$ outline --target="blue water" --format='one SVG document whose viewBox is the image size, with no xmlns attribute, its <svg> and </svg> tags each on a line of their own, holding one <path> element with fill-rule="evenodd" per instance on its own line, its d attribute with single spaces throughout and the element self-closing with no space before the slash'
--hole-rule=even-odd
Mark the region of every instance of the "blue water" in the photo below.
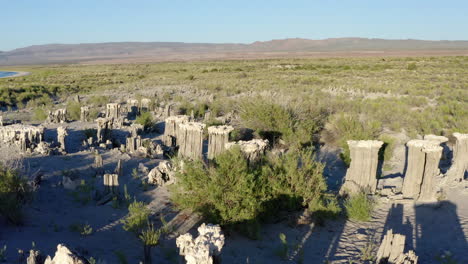
<svg viewBox="0 0 468 264">
<path fill-rule="evenodd" d="M 12 72 L 0 71 L 0 78 L 5 77 L 11 76 L 16 74 L 18 72 Z"/>
</svg>

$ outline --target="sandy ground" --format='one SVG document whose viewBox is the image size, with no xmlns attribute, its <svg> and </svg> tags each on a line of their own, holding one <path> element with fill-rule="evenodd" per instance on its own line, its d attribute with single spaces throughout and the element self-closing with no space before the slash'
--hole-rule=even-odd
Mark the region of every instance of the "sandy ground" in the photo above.
<svg viewBox="0 0 468 264">
<path fill-rule="evenodd" d="M 0 77 L 1 78 L 6 78 L 19 77 L 26 76 L 32 74 L 29 72 L 16 72 L 16 74 L 9 76 L 4 77 Z"/>
<path fill-rule="evenodd" d="M 458 263 L 468 263 L 468 209 L 467 194 L 463 186 L 447 191 L 447 200 L 436 204 L 416 205 L 411 202 L 394 202 L 378 197 L 378 204 L 369 223 L 361 223 L 340 219 L 327 221 L 321 225 L 315 224 L 297 226 L 291 225 L 286 221 L 263 225 L 259 240 L 252 240 L 233 233 L 226 234 L 226 242 L 221 255 L 223 263 L 347 263 L 351 260 L 360 261 L 366 248 L 376 250 L 386 230 L 391 229 L 407 236 L 406 249 L 414 249 L 423 264 L 440 263 L 435 258 L 447 250 L 451 252 Z M 25 226 L 16 227 L 7 225 L 4 220 L 0 221 L 0 246 L 7 245 L 7 263 L 16 263 L 18 249 L 28 251 L 34 242 L 36 248 L 47 254 L 53 254 L 57 244 L 64 243 L 88 256 L 104 260 L 108 263 L 119 263 L 117 254 L 125 255 L 129 263 L 137 263 L 141 258 L 143 251 L 140 241 L 133 234 L 123 230 L 120 221 L 125 215 L 127 211 L 124 206 L 116 207 L 111 204 L 97 206 L 95 201 L 83 202 L 76 198 L 72 191 L 64 189 L 61 184 L 63 175 L 73 171 L 76 176 L 93 186 L 98 191 L 102 191 L 102 178 L 96 177 L 90 167 L 95 159 L 92 153 L 81 148 L 79 143 L 84 139 L 82 130 L 88 127 L 95 127 L 93 123 L 74 122 L 67 125 L 70 131 L 67 140 L 69 154 L 65 156 L 32 156 L 22 158 L 29 175 L 40 169 L 44 174 L 44 181 L 36 192 L 33 202 L 26 206 Z M 141 184 L 141 177 L 136 179 L 132 177 L 132 171 L 141 163 L 151 169 L 160 161 L 134 157 L 116 150 L 102 152 L 105 170 L 113 171 L 119 159 L 123 160 L 124 176 L 119 179 L 121 187 L 126 186 L 129 194 L 139 200 L 148 202 L 156 224 L 160 223 L 159 219 L 162 214 L 168 222 L 178 213 L 170 202 L 168 190 L 164 188 L 149 187 L 146 191 Z M 331 190 L 337 190 L 346 171 L 346 167 L 337 156 L 337 150 L 323 147 L 316 157 L 327 164 L 324 172 Z M 161 244 L 153 250 L 153 262 L 158 263 L 178 263 L 178 255 L 174 239 L 162 239 Z M 88 224 L 94 229 L 90 236 L 82 236 L 70 228 L 77 224 Z M 2 147 L 0 153 L 2 160 L 11 159 L 19 155 L 16 149 Z M 46 141 L 56 141 L 56 125 L 47 125 Z M 280 233 L 285 233 L 288 243 L 288 254 L 281 253 Z M 387 175 L 397 174 L 403 166 L 399 163 L 404 162 L 404 156 L 395 158 L 394 170 Z M 398 147 L 395 151 L 398 156 L 405 155 L 404 148 Z M 159 135 L 152 135 L 152 140 L 159 140 Z"/>
</svg>

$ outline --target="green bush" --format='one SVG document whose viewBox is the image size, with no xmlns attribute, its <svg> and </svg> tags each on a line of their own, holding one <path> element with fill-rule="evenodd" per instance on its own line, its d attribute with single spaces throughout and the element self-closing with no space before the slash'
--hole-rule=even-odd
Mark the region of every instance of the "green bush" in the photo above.
<svg viewBox="0 0 468 264">
<path fill-rule="evenodd" d="M 6 168 L 0 165 L 0 214 L 2 215 L 12 223 L 15 224 L 21 224 L 23 219 L 22 207 L 25 202 L 31 198 L 31 192 L 30 188 L 25 179 L 21 178 L 18 172 L 12 169 Z"/>
<path fill-rule="evenodd" d="M 73 101 L 69 101 L 66 106 L 67 111 L 68 119 L 72 121 L 76 120 L 80 120 L 81 112 L 81 104 L 78 102 Z"/>
<path fill-rule="evenodd" d="M 48 115 L 44 109 L 40 107 L 38 107 L 34 109 L 33 116 L 33 120 L 42 122 L 42 121 L 46 120 Z"/>
<path fill-rule="evenodd" d="M 416 63 L 412 62 L 414 63 L 410 63 L 407 65 L 407 69 L 410 70 L 416 70 L 417 68 L 417 67 Z"/>
<path fill-rule="evenodd" d="M 94 106 L 99 107 L 106 105 L 108 102 L 109 104 L 109 98 L 106 96 L 92 96 L 88 101 L 88 103 Z"/>
<path fill-rule="evenodd" d="M 274 144 L 280 139 L 284 140 L 289 145 L 296 145 L 310 144 L 313 138 L 313 135 L 321 129 L 322 117 L 320 110 L 312 107 L 302 112 L 297 111 L 292 108 L 286 107 L 270 102 L 265 99 L 244 101 L 239 105 L 238 110 L 241 120 L 243 126 L 253 129 L 263 138 L 267 139 Z"/>
<path fill-rule="evenodd" d="M 135 200 L 135 201 L 130 204 L 128 208 L 129 212 L 126 217 L 122 220 L 124 230 L 132 232 L 135 234 L 139 234 L 145 227 L 148 223 L 148 218 L 150 214 L 149 210 L 143 202 L 139 202 Z"/>
<path fill-rule="evenodd" d="M 380 133 L 382 126 L 380 122 L 374 121 L 360 121 L 356 115 L 339 114 L 332 117 L 329 122 L 325 125 L 325 129 L 322 131 L 321 140 L 326 143 L 332 145 L 337 146 L 342 148 L 341 158 L 349 167 L 350 161 L 350 154 L 347 142 L 349 140 L 368 140 L 377 139 Z"/>
<path fill-rule="evenodd" d="M 322 175 L 323 165 L 314 161 L 311 150 L 289 152 L 280 158 L 270 157 L 253 164 L 247 161 L 239 148 L 233 148 L 219 155 L 209 166 L 199 161 L 185 161 L 184 170 L 177 173 L 178 183 L 172 187 L 171 197 L 176 204 L 183 208 L 190 208 L 201 213 L 210 221 L 226 226 L 235 228 L 253 238 L 257 237 L 259 222 L 276 216 L 280 210 L 296 210 L 306 207 L 313 211 L 326 209 L 325 194 L 327 186 Z"/>
<path fill-rule="evenodd" d="M 361 221 L 369 221 L 371 218 L 371 213 L 374 207 L 374 201 L 370 198 L 369 198 L 365 192 L 362 192 L 352 195 L 346 199 L 344 204 L 348 218 L 352 220 Z"/>
<path fill-rule="evenodd" d="M 145 129 L 153 126 L 153 117 L 151 113 L 149 112 L 143 112 L 137 117 L 135 122 L 138 124 L 143 125 Z"/>
</svg>

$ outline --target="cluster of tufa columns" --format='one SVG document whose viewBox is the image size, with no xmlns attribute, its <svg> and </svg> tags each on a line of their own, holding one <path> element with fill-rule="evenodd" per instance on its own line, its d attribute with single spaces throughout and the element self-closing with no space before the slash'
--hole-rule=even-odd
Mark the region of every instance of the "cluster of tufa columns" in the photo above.
<svg viewBox="0 0 468 264">
<path fill-rule="evenodd" d="M 48 111 L 48 116 L 46 120 L 47 123 L 63 123 L 67 122 L 67 110 L 65 109 L 58 109 L 54 111 Z"/>
<path fill-rule="evenodd" d="M 106 192 L 109 193 L 118 193 L 118 188 L 119 184 L 118 180 L 119 176 L 118 174 L 104 174 L 103 176 L 103 180 Z"/>
<path fill-rule="evenodd" d="M 224 125 L 225 126 L 216 126 L 208 127 L 208 134 L 209 138 L 208 145 L 208 159 L 212 159 L 216 157 L 216 156 L 224 151 L 229 140 L 229 134 L 232 130 L 233 132 L 233 127 Z"/>
<path fill-rule="evenodd" d="M 97 142 L 99 143 L 103 143 L 107 141 L 111 136 L 112 124 L 112 120 L 107 118 L 98 118 L 97 120 L 96 118 L 97 126 Z"/>
<path fill-rule="evenodd" d="M 410 140 L 407 144 L 408 151 L 407 166 L 406 172 L 403 183 L 402 192 L 404 198 L 410 198 L 422 201 L 429 201 L 434 200 L 436 189 L 436 177 L 440 174 L 439 165 L 443 149 L 440 144 L 447 141 L 447 139 L 440 138 L 434 139 L 430 137 L 425 137 L 429 139 L 419 140 Z"/>
<path fill-rule="evenodd" d="M 0 140 L 4 143 L 15 145 L 19 147 L 22 152 L 31 151 L 40 143 L 44 140 L 44 127 L 40 126 L 39 127 L 26 125 L 16 124 L 12 125 L 0 127 Z"/>
<path fill-rule="evenodd" d="M 184 257 L 187 264 L 207 264 L 218 263 L 217 258 L 220 254 L 225 242 L 225 239 L 220 226 L 216 225 L 209 224 L 207 225 L 203 224 L 198 228 L 199 236 L 194 239 L 190 233 L 179 236 L 176 240 L 176 244 L 179 249 L 179 254 Z"/>
<path fill-rule="evenodd" d="M 180 123 L 178 126 L 177 136 L 176 137 L 178 147 L 179 145 L 178 154 L 180 157 L 189 158 L 195 160 L 201 160 L 203 157 L 203 132 L 206 125 L 202 123 L 194 122 L 187 122 L 185 123 Z"/>
<path fill-rule="evenodd" d="M 355 193 L 360 191 L 364 191 L 370 193 L 374 193 L 377 186 L 377 178 L 378 156 L 379 151 L 383 143 L 382 141 L 372 140 L 350 140 L 347 141 L 350 152 L 351 161 L 350 166 L 346 172 L 345 181 L 342 187 L 342 192 L 349 193 Z"/>
<path fill-rule="evenodd" d="M 163 139 L 163 143 L 167 146 L 171 147 L 175 147 L 178 145 L 177 138 L 178 133 L 179 129 L 179 124 L 189 121 L 189 117 L 185 115 L 179 115 L 175 116 L 171 116 L 165 119 L 165 127 Z"/>
<path fill-rule="evenodd" d="M 417 264 L 418 258 L 415 253 L 415 252 L 411 250 L 404 254 L 405 241 L 406 237 L 400 234 L 394 234 L 390 228 L 386 233 L 380 246 L 377 253 L 377 263 L 402 264 Z"/>
</svg>

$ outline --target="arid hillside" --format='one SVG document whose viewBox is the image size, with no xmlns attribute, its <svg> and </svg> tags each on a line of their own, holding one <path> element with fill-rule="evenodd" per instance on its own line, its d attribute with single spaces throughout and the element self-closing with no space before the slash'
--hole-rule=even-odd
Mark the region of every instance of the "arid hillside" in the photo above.
<svg viewBox="0 0 468 264">
<path fill-rule="evenodd" d="M 356 57 L 382 55 L 386 56 L 401 55 L 413 56 L 418 55 L 468 55 L 468 41 L 445 41 L 403 40 L 370 39 L 364 38 L 337 38 L 318 40 L 294 38 L 296 39 L 285 39 L 262 42 L 256 42 L 249 44 L 237 44 L 229 43 L 221 44 L 199 43 L 164 42 L 128 42 L 106 43 L 76 44 L 58 44 L 36 45 L 4 52 L 0 52 L 0 65 L 19 65 L 69 63 L 121 63 L 200 60 L 225 59 L 285 58 L 290 57 Z"/>
</svg>

